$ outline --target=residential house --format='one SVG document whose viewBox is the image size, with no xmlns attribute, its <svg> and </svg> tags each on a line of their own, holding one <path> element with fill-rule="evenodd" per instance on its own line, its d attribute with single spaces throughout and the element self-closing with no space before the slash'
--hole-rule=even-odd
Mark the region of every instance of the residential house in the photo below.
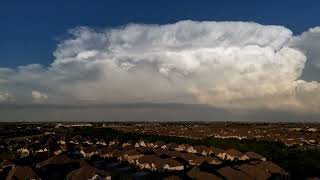
<svg viewBox="0 0 320 180">
<path fill-rule="evenodd" d="M 249 152 L 244 153 L 244 155 L 245 155 L 251 160 L 257 160 L 266 161 L 266 158 L 259 154 L 251 151 Z"/>
<path fill-rule="evenodd" d="M 17 154 L 18 154 L 20 158 L 22 158 L 26 157 L 30 155 L 30 151 L 26 148 L 21 148 L 17 150 Z"/>
<path fill-rule="evenodd" d="M 40 170 L 36 171 L 40 173 L 38 174 L 45 179 L 64 179 L 67 174 L 71 171 L 75 169 L 79 168 L 79 161 L 73 160 L 68 157 L 69 156 L 63 155 L 59 155 L 61 156 L 54 156 L 48 159 L 37 164 L 36 167 Z"/>
<path fill-rule="evenodd" d="M 263 169 L 253 165 L 245 164 L 243 164 L 239 166 L 236 168 L 248 175 L 252 178 L 256 180 L 266 180 L 270 178 L 271 177 L 271 173 Z"/>
<path fill-rule="evenodd" d="M 98 179 L 111 180 L 111 173 L 107 171 L 101 170 L 98 169 L 94 167 L 89 165 L 85 165 L 78 169 L 72 171 L 67 175 L 66 179 L 69 180 L 83 180 L 94 179 Z"/>
<path fill-rule="evenodd" d="M 206 147 L 206 146 L 201 145 L 199 146 L 195 146 L 194 148 L 196 152 L 196 153 L 200 154 L 204 156 L 207 156 L 213 153 L 213 151 L 210 147 Z"/>
<path fill-rule="evenodd" d="M 153 148 L 156 148 L 167 149 L 166 143 L 162 141 L 156 141 L 154 144 Z"/>
<path fill-rule="evenodd" d="M 190 178 L 194 179 L 205 180 L 221 180 L 223 179 L 218 176 L 214 174 L 203 171 L 201 171 L 198 167 L 194 166 L 191 170 L 187 172 L 187 174 Z"/>
<path fill-rule="evenodd" d="M 248 160 L 249 158 L 245 155 L 240 152 L 240 151 L 233 149 L 229 149 L 225 151 L 218 154 L 217 156 L 222 159 L 224 160 L 228 160 L 232 161 L 237 160 Z"/>
<path fill-rule="evenodd" d="M 131 162 L 143 156 L 144 155 L 139 152 L 133 149 L 134 150 L 128 150 L 123 153 L 122 156 L 118 157 L 118 160 L 123 161 Z"/>
<path fill-rule="evenodd" d="M 141 140 L 137 142 L 136 141 L 135 146 L 136 148 L 141 147 L 147 147 L 146 143 L 142 140 Z"/>
<path fill-rule="evenodd" d="M 228 166 L 224 167 L 216 171 L 221 175 L 226 179 L 229 180 L 252 180 L 252 178 L 246 174 L 241 171 L 236 170 L 230 167 L 231 166 Z"/>
<path fill-rule="evenodd" d="M 264 170 L 269 172 L 270 173 L 274 176 L 287 177 L 288 175 L 288 173 L 280 167 L 272 162 L 268 161 L 262 161 L 255 165 L 255 166 L 260 168 Z"/>
<path fill-rule="evenodd" d="M 93 155 L 98 154 L 98 149 L 97 151 L 96 147 L 88 147 L 90 148 L 82 149 L 80 152 L 80 154 L 85 158 L 90 159 Z"/>
<path fill-rule="evenodd" d="M 8 174 L 6 180 L 23 179 L 27 179 L 40 180 L 40 177 L 33 171 L 31 167 L 25 166 L 14 166 Z"/>
<path fill-rule="evenodd" d="M 141 157 L 137 159 L 136 159 L 134 163 L 141 169 L 146 169 L 154 171 L 162 169 L 164 166 L 165 165 L 162 159 L 155 155 L 145 155 Z"/>
<path fill-rule="evenodd" d="M 166 147 L 171 150 L 175 150 L 175 148 L 179 147 L 177 146 L 179 145 L 173 142 L 171 142 L 167 144 Z"/>
<path fill-rule="evenodd" d="M 163 159 L 165 165 L 162 167 L 166 170 L 171 171 L 179 171 L 184 170 L 184 165 L 170 158 L 166 158 L 168 159 Z"/>
</svg>

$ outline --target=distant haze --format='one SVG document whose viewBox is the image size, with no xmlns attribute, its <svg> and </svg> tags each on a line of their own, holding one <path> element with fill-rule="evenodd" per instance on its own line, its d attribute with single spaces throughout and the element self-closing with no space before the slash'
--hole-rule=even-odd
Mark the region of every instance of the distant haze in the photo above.
<svg viewBox="0 0 320 180">
<path fill-rule="evenodd" d="M 17 121 L 28 122 L 57 121 L 61 122 L 74 121 L 110 121 L 114 122 L 123 121 L 146 121 L 150 122 L 155 121 L 234 121 L 257 122 L 319 122 L 319 114 L 314 113 L 310 114 L 300 113 L 295 113 L 283 111 L 267 110 L 262 110 L 233 112 L 204 105 L 169 104 L 154 104 L 143 103 L 139 104 L 127 104 L 84 106 L 72 106 L 68 105 L 50 106 L 0 106 L 0 112 L 1 116 L 0 121 L 5 122 L 10 122 Z"/>
</svg>

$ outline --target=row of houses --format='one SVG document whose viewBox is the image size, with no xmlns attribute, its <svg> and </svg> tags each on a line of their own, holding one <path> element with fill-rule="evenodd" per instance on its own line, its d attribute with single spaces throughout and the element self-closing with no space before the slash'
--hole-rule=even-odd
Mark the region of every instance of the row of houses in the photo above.
<svg viewBox="0 0 320 180">
<path fill-rule="evenodd" d="M 112 173 L 99 168 L 80 160 L 85 159 L 88 163 L 97 159 L 107 162 L 117 162 L 133 168 L 137 171 L 146 171 L 152 173 L 156 172 L 166 174 L 170 172 L 178 174 L 180 178 L 182 173 L 190 178 L 201 179 L 201 177 L 216 177 L 222 179 L 235 179 L 238 175 L 238 178 L 244 175 L 252 179 L 258 179 L 262 173 L 252 173 L 261 171 L 266 172 L 264 177 L 288 177 L 288 173 L 275 164 L 266 160 L 266 158 L 254 152 L 241 152 L 235 149 L 229 149 L 225 150 L 219 148 L 200 145 L 178 144 L 173 142 L 167 143 L 161 141 L 149 142 L 142 140 L 136 141 L 120 142 L 116 140 L 109 140 L 87 137 L 76 136 L 68 138 L 64 136 L 56 135 L 51 135 L 51 143 L 46 143 L 35 149 L 33 145 L 32 151 L 25 147 L 16 150 L 19 159 L 35 158 L 29 166 L 13 163 L 6 167 L 12 167 L 8 173 L 8 177 L 16 176 L 25 173 L 35 177 L 57 177 L 56 174 L 60 174 L 59 177 L 69 177 L 66 179 L 73 179 L 76 177 L 91 177 L 89 178 L 99 177 L 110 178 Z M 6 168 L 3 162 L 1 164 L 2 169 Z M 229 174 L 236 174 L 227 178 Z"/>
</svg>

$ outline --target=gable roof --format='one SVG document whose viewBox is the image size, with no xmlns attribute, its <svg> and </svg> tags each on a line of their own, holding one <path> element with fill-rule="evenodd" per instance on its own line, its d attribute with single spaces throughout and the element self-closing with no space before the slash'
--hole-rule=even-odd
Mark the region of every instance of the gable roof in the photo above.
<svg viewBox="0 0 320 180">
<path fill-rule="evenodd" d="M 107 177 L 111 175 L 109 172 L 102 170 L 100 170 L 94 167 L 89 165 L 86 165 L 80 168 L 70 172 L 67 176 L 67 179 L 74 180 L 86 180 L 91 178 L 95 175 L 97 174 L 98 175 L 101 177 Z"/>
<path fill-rule="evenodd" d="M 6 178 L 7 180 L 18 179 L 40 179 L 38 175 L 30 168 L 32 167 L 24 166 L 16 166 L 14 167 L 13 167 L 11 171 L 8 174 L 7 178 Z"/>
<path fill-rule="evenodd" d="M 164 163 L 169 165 L 171 167 L 184 166 L 182 164 L 175 160 L 170 158 L 166 158 L 168 159 L 163 159 L 163 161 Z"/>
<path fill-rule="evenodd" d="M 221 180 L 223 179 L 211 173 L 205 172 L 206 171 L 201 171 L 198 167 L 194 166 L 191 170 L 187 172 L 187 174 L 190 178 L 194 179 L 207 180 L 205 179 L 216 180 Z"/>
<path fill-rule="evenodd" d="M 166 145 L 166 146 L 171 149 L 173 149 L 179 146 L 177 145 L 179 144 L 172 142 L 171 142 Z"/>
<path fill-rule="evenodd" d="M 246 164 L 244 164 L 237 167 L 237 169 L 241 170 L 243 172 L 253 178 L 257 180 L 265 180 L 270 178 L 271 176 L 271 174 L 269 172 L 262 169 L 258 167 L 252 165 Z"/>
<path fill-rule="evenodd" d="M 68 156 L 64 155 L 60 155 L 58 156 L 54 156 L 48 159 L 37 164 L 37 167 L 41 168 L 47 165 L 62 165 L 66 164 L 77 163 L 78 161 L 70 159 Z"/>
<path fill-rule="evenodd" d="M 159 162 L 161 161 L 162 163 L 162 159 L 159 157 L 155 155 L 145 155 L 143 156 L 138 159 L 139 163 L 143 164 L 146 163 L 154 163 Z"/>
<path fill-rule="evenodd" d="M 212 151 L 214 155 L 216 155 L 223 152 L 224 150 L 219 148 L 213 147 L 209 147 Z"/>
<path fill-rule="evenodd" d="M 160 147 L 164 145 L 165 145 L 167 144 L 163 141 L 158 141 L 154 142 L 154 145 L 158 145 L 156 146 Z"/>
<path fill-rule="evenodd" d="M 168 176 L 162 179 L 167 180 L 180 180 L 182 179 L 178 176 L 177 176 L 171 175 L 173 176 Z"/>
<path fill-rule="evenodd" d="M 240 180 L 238 179 L 245 180 L 252 180 L 252 178 L 251 178 L 247 175 L 240 171 L 234 169 L 229 166 L 225 166 L 227 167 L 224 167 L 218 170 L 217 172 L 227 179 L 228 180 Z"/>
<path fill-rule="evenodd" d="M 264 157 L 261 155 L 257 153 L 250 151 L 243 154 L 245 155 L 251 159 L 257 159 L 261 160 L 265 158 L 266 157 Z"/>
<path fill-rule="evenodd" d="M 229 149 L 225 151 L 226 154 L 232 156 L 238 157 L 242 156 L 242 153 L 239 151 L 235 149 Z"/>
<path fill-rule="evenodd" d="M 261 162 L 256 165 L 256 166 L 265 170 L 268 170 L 270 173 L 275 174 L 286 175 L 284 176 L 288 175 L 288 173 L 280 167 L 274 163 L 269 161 L 261 161 Z"/>
</svg>

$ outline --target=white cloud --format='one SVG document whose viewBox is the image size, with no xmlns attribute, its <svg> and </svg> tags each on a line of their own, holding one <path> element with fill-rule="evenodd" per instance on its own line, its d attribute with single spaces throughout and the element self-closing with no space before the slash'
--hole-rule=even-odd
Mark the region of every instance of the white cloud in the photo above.
<svg viewBox="0 0 320 180">
<path fill-rule="evenodd" d="M 0 69 L 0 90 L 2 78 L 8 90 L 12 90 L 18 85 L 28 89 L 46 89 L 45 100 L 49 95 L 51 99 L 66 103 L 79 100 L 88 99 L 98 102 L 133 102 L 140 101 L 163 102 L 204 103 L 217 107 L 253 109 L 257 108 L 284 109 L 310 111 L 319 111 L 319 83 L 299 80 L 307 58 L 303 51 L 292 45 L 292 39 L 303 38 L 304 34 L 300 37 L 292 37 L 292 32 L 287 28 L 280 26 L 266 26 L 255 23 L 237 22 L 206 22 L 182 21 L 174 24 L 162 25 L 151 25 L 131 24 L 120 28 L 108 29 L 100 31 L 83 27 L 72 30 L 70 38 L 61 42 L 54 53 L 55 59 L 49 68 L 44 68 L 39 65 L 22 66 L 16 69 Z M 24 92 L 16 91 L 22 97 Z M 317 32 L 317 28 L 309 32 Z"/>
<path fill-rule="evenodd" d="M 15 100 L 15 98 L 12 94 L 0 92 L 0 103 L 14 102 Z"/>
<path fill-rule="evenodd" d="M 306 65 L 305 74 L 304 72 L 304 77 L 309 80 L 320 80 L 320 27 L 314 27 L 303 33 L 299 36 L 293 37 L 290 43 L 289 44 L 291 47 L 299 49 L 308 57 L 308 61 Z"/>
<path fill-rule="evenodd" d="M 45 93 L 38 91 L 32 91 L 31 94 L 34 101 L 35 102 L 42 102 L 48 99 L 48 95 Z"/>
</svg>

